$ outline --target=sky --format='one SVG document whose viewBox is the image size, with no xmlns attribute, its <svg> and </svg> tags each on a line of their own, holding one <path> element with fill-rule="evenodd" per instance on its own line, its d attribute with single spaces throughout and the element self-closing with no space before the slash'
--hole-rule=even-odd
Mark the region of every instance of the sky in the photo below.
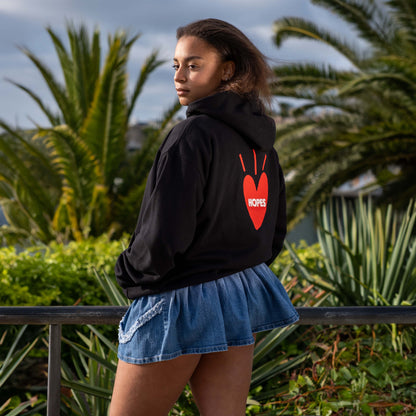
<svg viewBox="0 0 416 416">
<path fill-rule="evenodd" d="M 173 78 L 172 60 L 176 42 L 175 34 L 178 27 L 199 19 L 211 17 L 228 21 L 243 31 L 270 60 L 271 64 L 303 62 L 324 62 L 339 68 L 348 68 L 348 62 L 333 50 L 317 42 L 304 40 L 289 40 L 279 49 L 272 42 L 274 21 L 283 17 L 294 16 L 306 18 L 327 29 L 348 35 L 348 27 L 324 9 L 311 5 L 310 0 L 120 0 L 0 0 L 0 118 L 15 127 L 27 128 L 34 126 L 33 121 L 39 124 L 46 123 L 46 119 L 38 107 L 29 96 L 6 79 L 10 79 L 36 91 L 50 107 L 54 109 L 54 102 L 38 71 L 25 55 L 19 50 L 19 45 L 28 48 L 49 66 L 58 79 L 62 79 L 58 60 L 46 28 L 50 26 L 66 44 L 66 22 L 86 25 L 91 31 L 95 28 L 100 28 L 103 54 L 106 50 L 106 39 L 108 34 L 112 34 L 121 29 L 132 35 L 141 34 L 140 38 L 136 41 L 131 52 L 128 67 L 130 91 L 146 57 L 155 49 L 159 49 L 159 58 L 166 60 L 165 64 L 157 69 L 149 78 L 133 112 L 131 122 L 142 122 L 157 121 L 176 100 Z"/>
</svg>

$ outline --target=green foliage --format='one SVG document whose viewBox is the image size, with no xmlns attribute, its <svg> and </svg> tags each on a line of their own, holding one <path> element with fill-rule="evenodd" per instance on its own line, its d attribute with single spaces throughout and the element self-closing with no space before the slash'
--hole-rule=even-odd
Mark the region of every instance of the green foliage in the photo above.
<svg viewBox="0 0 416 416">
<path fill-rule="evenodd" d="M 305 215 L 330 198 L 334 188 L 370 170 L 376 177 L 376 184 L 383 188 L 383 201 L 405 206 L 415 193 L 416 142 L 415 125 L 416 56 L 414 23 L 416 19 L 414 0 L 393 1 L 311 0 L 313 4 L 324 8 L 347 24 L 347 35 L 327 30 L 311 21 L 296 17 L 285 17 L 276 21 L 274 28 L 276 46 L 280 47 L 288 40 L 295 38 L 312 45 L 317 42 L 334 50 L 349 63 L 348 69 L 338 69 L 324 62 L 312 63 L 294 63 L 275 67 L 276 82 L 272 86 L 273 92 L 283 102 L 295 103 L 290 110 L 286 103 L 282 112 L 282 122 L 278 123 L 277 145 L 282 166 L 290 175 L 287 185 L 288 213 L 291 227 Z"/>
<path fill-rule="evenodd" d="M 288 374 L 289 390 L 276 394 L 274 401 L 269 401 L 268 408 L 273 407 L 274 414 L 287 415 L 348 415 L 352 416 L 365 415 L 413 415 L 415 410 L 414 404 L 416 399 L 416 357 L 412 354 L 403 355 L 391 349 L 388 337 L 378 337 L 371 327 L 337 327 L 319 331 L 309 332 L 303 340 L 310 358 L 302 367 Z"/>
<path fill-rule="evenodd" d="M 302 241 L 296 245 L 296 253 L 299 262 L 307 268 L 310 269 L 321 263 L 322 259 L 322 251 L 319 242 L 309 246 L 305 241 Z M 293 262 L 293 258 L 288 250 L 283 250 L 270 266 L 271 270 L 276 274 L 283 283 L 290 283 L 296 273 Z M 285 269 L 289 266 L 290 268 L 290 274 L 285 273 Z"/>
<path fill-rule="evenodd" d="M 62 362 L 62 372 L 63 376 L 62 385 L 71 389 L 72 395 L 68 398 L 63 399 L 69 415 L 77 415 L 82 416 L 87 414 L 93 416 L 100 416 L 106 414 L 112 390 L 117 363 L 117 349 L 115 343 L 111 341 L 98 330 L 89 324 L 90 335 L 86 336 L 79 332 L 76 332 L 84 344 L 79 344 L 66 339 L 63 340 L 72 348 L 73 352 L 70 366 L 67 362 Z"/>
<path fill-rule="evenodd" d="M 6 382 L 14 372 L 16 369 L 33 349 L 39 340 L 39 337 L 37 337 L 23 347 L 18 347 L 19 344 L 27 328 L 27 325 L 23 325 L 19 330 L 8 350 L 5 357 L 0 357 L 0 389 L 5 386 Z M 0 405 L 0 415 L 5 416 L 13 416 L 23 413 L 28 415 L 31 414 L 38 414 L 37 412 L 45 407 L 44 399 L 37 397 L 39 396 L 28 397 L 28 400 L 24 402 L 17 396 L 13 396 Z M 3 344 L 7 335 L 7 331 L 4 331 L 0 339 L 0 346 Z M 32 406 L 32 410 L 26 410 Z"/>
<path fill-rule="evenodd" d="M 374 208 L 370 198 L 366 202 L 361 198 L 349 205 L 344 199 L 338 204 L 332 201 L 322 207 L 317 216 L 319 242 L 323 255 L 322 260 L 313 267 L 303 262 L 295 252 L 288 246 L 297 270 L 305 279 L 333 295 L 333 304 L 346 306 L 397 305 L 413 305 L 416 301 L 416 240 L 414 236 L 416 217 L 416 204 L 410 201 L 406 213 L 401 216 L 394 212 L 390 204 L 384 212 L 381 208 Z"/>
<path fill-rule="evenodd" d="M 313 265 L 303 262 L 295 250 L 287 244 L 288 250 L 294 262 L 294 277 L 298 274 L 316 288 L 320 288 L 328 294 L 328 303 L 332 306 L 380 306 L 415 305 L 416 299 L 416 240 L 415 236 L 416 214 L 416 204 L 411 200 L 405 213 L 400 216 L 389 204 L 386 209 L 374 208 L 371 199 L 365 201 L 361 198 L 349 205 L 344 199 L 337 203 L 333 200 L 323 205 L 317 216 L 319 245 L 323 257 Z M 393 347 L 395 351 L 402 350 L 406 346 L 414 346 L 414 330 L 408 328 L 399 334 L 395 323 L 389 327 Z"/>
<path fill-rule="evenodd" d="M 13 372 L 16 368 L 33 348 L 38 341 L 38 337 L 29 344 L 19 350 L 17 348 L 18 344 L 22 337 L 27 327 L 27 324 L 20 329 L 13 342 L 5 358 L 0 361 L 0 387 L 2 387 Z M 2 334 L 1 340 L 2 344 L 7 333 L 7 331 Z"/>
<path fill-rule="evenodd" d="M 119 286 L 115 284 L 114 280 L 104 271 L 99 273 L 95 268 L 94 270 L 95 276 L 100 285 L 105 293 L 107 298 L 111 305 L 116 306 L 129 306 L 131 302 L 122 292 Z"/>
<path fill-rule="evenodd" d="M 318 285 L 315 285 L 315 279 L 320 275 L 319 271 L 322 270 L 324 258 L 319 243 L 308 246 L 305 241 L 301 241 L 296 247 L 285 243 L 286 249 L 282 251 L 274 262 L 270 266 L 271 269 L 279 278 L 286 288 L 291 294 L 292 304 L 315 306 L 322 301 L 328 296 L 325 289 L 321 289 Z M 307 274 L 304 276 L 305 270 Z"/>
<path fill-rule="evenodd" d="M 31 415 L 36 416 L 40 416 L 43 414 L 39 411 L 44 411 L 46 404 L 44 399 L 39 399 L 38 396 L 32 396 L 27 400 L 23 402 L 21 400 L 18 396 L 14 396 L 7 400 L 4 404 L 0 406 L 0 416 L 14 416 L 22 414 L 26 416 L 30 416 Z"/>
<path fill-rule="evenodd" d="M 16 306 L 57 305 L 73 305 L 77 304 L 92 305 L 104 304 L 106 300 L 105 293 L 97 282 L 94 276 L 94 269 L 113 275 L 113 268 L 117 257 L 122 250 L 124 240 L 120 241 L 109 241 L 107 237 L 103 236 L 97 239 L 89 239 L 80 243 L 72 242 L 66 245 L 52 242 L 49 246 L 33 247 L 18 253 L 15 248 L 0 248 L 0 301 L 2 305 Z"/>
<path fill-rule="evenodd" d="M 193 416 L 199 414 L 199 412 L 194 400 L 190 387 L 187 385 L 176 403 L 169 413 L 169 416 Z"/>
<path fill-rule="evenodd" d="M 384 212 L 379 208 L 373 209 L 371 198 L 365 203 L 360 197 L 349 210 L 346 202 L 342 201 L 341 210 L 331 204 L 327 207 L 329 211 L 328 215 L 322 210 L 318 216 L 318 236 L 325 258 L 325 265 L 329 275 L 329 280 L 335 288 L 333 292 L 342 304 L 357 305 L 410 305 L 416 303 L 416 241 L 414 235 L 416 216 L 416 206 L 412 200 L 409 204 L 407 211 L 400 219 L 398 212 L 394 213 L 390 204 Z M 334 215 L 342 216 L 342 224 L 334 219 Z"/>
<path fill-rule="evenodd" d="M 71 357 L 62 363 L 62 385 L 70 389 L 71 394 L 63 399 L 65 407 L 66 414 L 82 416 L 86 414 L 100 416 L 106 413 L 110 402 L 117 364 L 117 348 L 116 343 L 105 335 L 106 331 L 95 327 L 91 325 L 87 325 L 90 334 L 85 335 L 77 330 L 77 335 L 83 344 L 67 339 L 63 340 L 71 349 Z M 114 281 L 105 270 L 99 272 L 94 268 L 94 275 L 97 283 L 103 290 L 108 300 L 114 306 L 127 306 L 129 302 Z"/>
</svg>

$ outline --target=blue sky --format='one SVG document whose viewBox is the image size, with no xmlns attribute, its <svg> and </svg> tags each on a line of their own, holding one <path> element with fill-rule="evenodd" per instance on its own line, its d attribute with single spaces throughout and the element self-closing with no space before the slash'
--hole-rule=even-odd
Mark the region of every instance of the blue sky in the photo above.
<svg viewBox="0 0 416 416">
<path fill-rule="evenodd" d="M 297 62 L 308 61 L 329 63 L 339 68 L 347 68 L 349 63 L 329 48 L 312 41 L 290 40 L 279 49 L 272 43 L 273 23 L 276 19 L 286 16 L 304 17 L 322 26 L 348 35 L 347 27 L 323 9 L 312 5 L 306 0 L 149 0 L 0 0 L 0 117 L 13 126 L 32 127 L 31 119 L 40 124 L 45 123 L 45 118 L 30 97 L 6 80 L 7 77 L 36 91 L 53 108 L 53 102 L 35 67 L 18 49 L 19 45 L 29 48 L 49 66 L 60 79 L 58 62 L 51 41 L 44 27 L 50 26 L 65 40 L 65 22 L 70 21 L 76 24 L 85 23 L 91 30 L 98 26 L 102 35 L 102 47 L 105 52 L 106 35 L 122 28 L 132 35 L 142 33 L 132 50 L 128 68 L 131 80 L 135 79 L 144 60 L 154 49 L 160 49 L 160 57 L 168 61 L 153 73 L 136 105 L 132 121 L 146 121 L 157 120 L 176 98 L 173 82 L 172 58 L 176 42 L 175 35 L 177 27 L 201 18 L 214 17 L 228 21 L 242 30 L 259 48 L 267 56 L 277 62 Z"/>
</svg>

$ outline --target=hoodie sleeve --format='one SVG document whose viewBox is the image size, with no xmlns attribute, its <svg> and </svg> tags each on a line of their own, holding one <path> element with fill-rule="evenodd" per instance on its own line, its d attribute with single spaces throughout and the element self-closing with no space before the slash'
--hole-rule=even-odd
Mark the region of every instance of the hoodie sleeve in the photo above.
<svg viewBox="0 0 416 416">
<path fill-rule="evenodd" d="M 284 240 L 286 236 L 287 230 L 286 196 L 284 176 L 281 168 L 279 163 L 279 177 L 280 181 L 279 184 L 278 205 L 276 223 L 273 240 L 272 249 L 272 257 L 265 264 L 270 265 L 281 251 L 283 247 Z"/>
<path fill-rule="evenodd" d="M 163 145 L 159 152 L 148 181 L 145 196 L 142 205 L 136 230 L 127 249 L 118 258 L 115 269 L 117 280 L 123 289 L 139 284 L 145 286 L 161 280 L 175 265 L 175 257 L 185 252 L 192 242 L 195 233 L 197 212 L 202 204 L 206 173 L 209 163 L 209 150 L 207 142 L 201 133 L 189 128 L 178 137 L 174 129 Z"/>
</svg>

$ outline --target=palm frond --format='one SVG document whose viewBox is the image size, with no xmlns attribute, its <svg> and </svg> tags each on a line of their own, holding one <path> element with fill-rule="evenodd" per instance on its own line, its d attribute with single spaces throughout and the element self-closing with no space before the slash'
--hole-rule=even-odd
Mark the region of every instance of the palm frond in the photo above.
<svg viewBox="0 0 416 416">
<path fill-rule="evenodd" d="M 166 133 L 166 129 L 170 129 L 173 117 L 177 114 L 182 105 L 176 100 L 174 104 L 169 107 L 165 112 L 157 128 L 150 134 L 139 153 L 134 165 L 139 167 L 135 171 L 135 177 L 140 179 L 141 181 L 145 180 L 153 162 L 157 151 Z"/>
<path fill-rule="evenodd" d="M 34 92 L 34 91 L 23 85 L 12 80 L 8 79 L 7 80 L 7 81 L 14 85 L 29 95 L 38 105 L 41 110 L 45 115 L 51 124 L 52 125 L 56 125 L 61 123 L 62 122 L 61 118 L 59 114 L 54 114 L 54 113 L 43 101 L 39 95 Z"/>
<path fill-rule="evenodd" d="M 34 160 L 38 161 L 37 166 L 42 166 L 42 173 L 50 177 L 53 186 L 59 186 L 60 182 L 59 180 L 56 180 L 56 172 L 53 166 L 49 157 L 45 152 L 43 147 L 35 144 L 39 143 L 34 140 L 28 140 L 21 134 L 16 130 L 12 128 L 9 124 L 0 119 L 0 127 L 2 128 L 13 138 L 15 145 L 19 144 Z M 31 169 L 33 172 L 34 168 L 32 165 Z M 23 155 L 20 155 L 21 159 L 23 159 Z"/>
<path fill-rule="evenodd" d="M 416 92 L 416 82 L 414 82 L 410 79 L 406 77 L 399 74 L 389 73 L 379 73 L 374 74 L 369 74 L 358 77 L 344 86 L 339 91 L 340 95 L 354 93 L 366 87 L 370 83 L 382 81 L 392 86 L 399 84 L 403 90 L 409 88 Z"/>
<path fill-rule="evenodd" d="M 53 96 L 64 117 L 66 123 L 71 126 L 76 126 L 76 114 L 73 109 L 67 95 L 65 88 L 58 82 L 53 74 L 46 64 L 44 63 L 29 50 L 29 49 L 21 47 L 20 49 L 32 62 L 37 68 L 41 74 L 45 82 Z"/>
<path fill-rule="evenodd" d="M 277 124 L 277 139 L 275 145 L 276 148 L 279 149 L 279 156 L 281 157 L 286 147 L 286 140 L 291 141 L 300 136 L 302 137 L 305 133 L 315 128 L 316 122 L 308 117 L 297 117 L 296 120 L 284 121 Z"/>
<path fill-rule="evenodd" d="M 99 78 L 100 66 L 100 49 L 96 47 L 99 43 L 99 32 L 95 29 L 92 39 L 92 46 L 89 38 L 87 28 L 83 25 L 77 28 L 71 25 L 67 29 L 71 50 L 71 55 L 73 58 L 73 78 L 71 83 L 73 87 L 73 102 L 78 105 L 81 110 L 81 119 L 85 118 L 88 114 L 89 109 L 94 97 L 96 85 Z"/>
<path fill-rule="evenodd" d="M 331 121 L 338 125 L 342 124 L 346 126 L 351 126 L 355 123 L 359 123 L 359 115 L 362 109 L 362 106 L 357 106 L 355 102 L 346 100 L 344 100 L 331 91 L 326 94 L 317 95 L 313 102 L 298 106 L 294 109 L 292 114 L 296 117 L 300 115 L 308 114 L 309 110 L 318 108 L 321 109 L 320 114 L 325 114 L 328 116 L 321 119 L 327 121 L 332 115 Z"/>
<path fill-rule="evenodd" d="M 296 78 L 296 82 L 303 82 L 305 76 L 307 79 L 307 83 L 316 81 L 326 83 L 331 86 L 339 82 L 347 81 L 354 77 L 355 74 L 350 71 L 341 71 L 334 68 L 329 65 L 318 64 L 300 63 L 302 64 L 280 65 L 273 68 L 274 73 L 277 78 L 277 82 L 281 81 L 283 77 L 291 77 Z"/>
<path fill-rule="evenodd" d="M 404 23 L 414 22 L 415 5 L 403 0 L 385 2 L 354 0 L 311 0 L 334 14 L 351 26 L 351 35 L 363 40 L 370 46 L 367 54 L 311 23 L 302 19 L 286 18 L 277 21 L 276 45 L 293 36 L 308 39 L 313 39 L 333 46 L 356 65 L 356 71 L 329 70 L 323 65 L 287 65 L 275 68 L 278 81 L 273 81 L 272 92 L 281 97 L 288 97 L 295 103 L 288 114 L 290 121 L 278 126 L 277 146 L 284 171 L 291 173 L 287 188 L 288 196 L 288 210 L 291 227 L 308 210 L 330 197 L 335 187 L 370 169 L 376 176 L 378 183 L 385 190 L 379 201 L 396 199 L 396 204 L 404 204 L 412 195 L 407 190 L 415 190 L 412 166 L 416 164 L 414 115 L 416 111 L 415 91 L 416 85 L 416 50 L 410 40 L 415 26 L 407 27 Z M 399 173 L 391 174 L 390 165 L 398 167 Z"/>
<path fill-rule="evenodd" d="M 336 14 L 358 31 L 360 37 L 368 42 L 370 46 L 378 50 L 391 50 L 395 47 L 392 41 L 396 34 L 397 26 L 395 22 L 387 12 L 385 6 L 376 1 L 346 0 L 312 0 L 313 3 L 326 8 Z"/>
<path fill-rule="evenodd" d="M 22 153 L 17 152 L 15 147 L 4 135 L 0 137 L 0 152 L 6 156 L 7 160 L 2 169 L 4 173 L 4 169 L 7 169 L 14 174 L 9 177 L 9 185 L 13 190 L 12 203 L 5 206 L 5 200 L 2 201 L 7 216 L 11 212 L 7 210 L 20 209 L 24 217 L 26 217 L 24 222 L 28 221 L 31 225 L 32 233 L 39 233 L 44 236 L 50 236 L 51 230 L 50 231 L 49 221 L 53 214 L 54 208 L 54 202 L 47 190 L 39 186 L 39 179 L 35 172 L 26 164 L 21 162 Z M 2 180 L 8 179 L 7 174 L 2 174 Z"/>
<path fill-rule="evenodd" d="M 165 61 L 158 59 L 158 51 L 153 51 L 149 57 L 148 56 L 142 67 L 139 76 L 137 80 L 131 97 L 128 104 L 127 117 L 129 119 L 131 115 L 138 97 L 142 91 L 143 87 L 149 76 L 153 71 L 165 62 Z"/>
<path fill-rule="evenodd" d="M 125 93 L 127 84 L 126 73 L 125 69 L 129 51 L 125 47 L 125 37 L 116 37 L 112 42 L 100 79 L 96 89 L 94 99 L 87 118 L 85 120 L 81 132 L 83 139 L 99 162 L 105 182 L 106 186 L 112 187 L 115 174 L 124 155 L 125 143 L 125 136 L 127 124 L 127 112 L 125 98 Z"/>
<path fill-rule="evenodd" d="M 412 45 L 412 50 L 415 51 L 414 47 L 416 40 L 416 5 L 414 1 L 410 0 L 389 0 L 385 3 L 393 9 L 393 16 L 397 19 L 398 25 L 402 28 L 401 32 L 401 36 L 407 40 L 408 44 Z"/>
<path fill-rule="evenodd" d="M 48 143 L 52 150 L 52 156 L 60 174 L 62 179 L 62 192 L 59 204 L 54 216 L 54 228 L 58 231 L 62 231 L 62 224 L 71 223 L 71 232 L 77 240 L 83 239 L 81 229 L 84 229 L 84 237 L 88 235 L 91 230 L 91 223 L 94 211 L 97 209 L 98 202 L 102 199 L 98 196 L 107 193 L 103 184 L 104 179 L 100 174 L 97 161 L 81 138 L 67 126 L 58 126 L 52 129 L 48 129 L 40 130 L 39 136 L 43 136 L 45 141 Z"/>
<path fill-rule="evenodd" d="M 74 192 L 79 204 L 88 204 L 94 184 L 101 183 L 103 178 L 100 178 L 97 161 L 86 145 L 76 133 L 67 126 L 57 126 L 51 129 L 41 129 L 36 137 L 43 137 L 52 150 L 52 156 L 62 178 L 67 184 L 63 186 L 69 186 Z"/>
<path fill-rule="evenodd" d="M 72 87 L 74 74 L 73 73 L 73 63 L 72 59 L 59 36 L 53 31 L 51 27 L 47 27 L 46 29 L 52 41 L 59 60 L 69 98 L 73 95 Z"/>
<path fill-rule="evenodd" d="M 384 72 L 390 72 L 397 75 L 401 75 L 406 78 L 408 78 L 412 81 L 416 81 L 416 61 L 415 57 L 411 55 L 407 56 L 391 55 L 385 55 L 377 58 L 377 63 L 385 67 Z"/>
<path fill-rule="evenodd" d="M 294 37 L 304 39 L 309 39 L 323 42 L 340 53 L 354 65 L 358 69 L 368 56 L 355 45 L 349 44 L 346 42 L 333 35 L 329 32 L 319 27 L 314 23 L 298 17 L 285 17 L 274 22 L 274 34 L 275 32 L 274 42 L 279 48 L 285 40 Z"/>
</svg>

